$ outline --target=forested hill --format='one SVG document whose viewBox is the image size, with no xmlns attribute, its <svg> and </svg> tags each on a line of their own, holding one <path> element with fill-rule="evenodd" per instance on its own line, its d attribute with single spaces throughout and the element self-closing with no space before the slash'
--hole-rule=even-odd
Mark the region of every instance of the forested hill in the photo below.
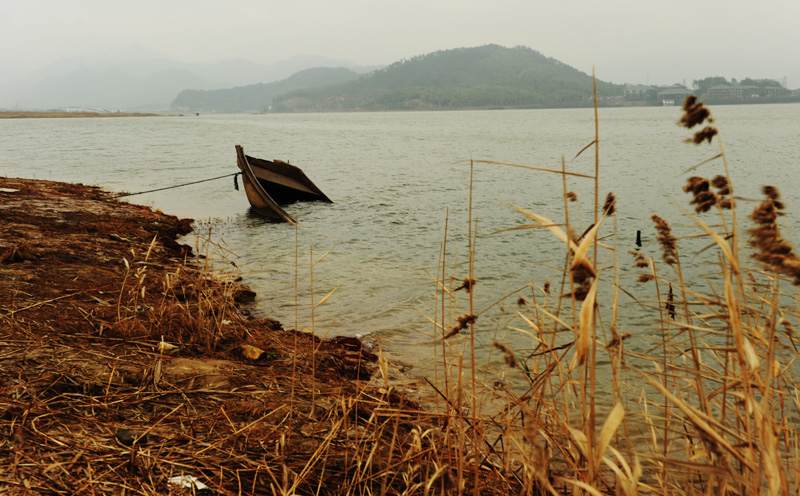
<svg viewBox="0 0 800 496">
<path fill-rule="evenodd" d="M 272 103 L 272 111 L 407 110 L 481 108 L 520 108 L 589 106 L 592 102 L 592 77 L 559 61 L 526 47 L 507 48 L 496 45 L 487 45 L 481 47 L 446 50 L 403 60 L 351 82 L 323 87 L 311 87 L 291 91 L 275 96 Z M 598 98 L 623 94 L 623 86 L 597 81 Z"/>
<path fill-rule="evenodd" d="M 183 90 L 171 104 L 174 111 L 261 112 L 351 111 L 358 110 L 411 110 L 560 107 L 592 106 L 592 76 L 526 47 L 507 48 L 496 45 L 446 50 L 402 60 L 384 68 L 361 76 L 347 69 L 308 69 L 278 82 L 211 91 Z M 622 95 L 623 86 L 597 81 L 598 101 L 606 97 Z"/>
<path fill-rule="evenodd" d="M 357 73 L 345 68 L 313 68 L 298 72 L 286 79 L 277 82 L 256 84 L 227 89 L 211 90 L 182 90 L 171 104 L 173 110 L 184 112 L 193 112 L 200 111 L 226 113 L 253 112 L 266 112 L 269 108 L 275 95 L 300 88 L 322 86 L 354 80 L 360 77 Z"/>
</svg>

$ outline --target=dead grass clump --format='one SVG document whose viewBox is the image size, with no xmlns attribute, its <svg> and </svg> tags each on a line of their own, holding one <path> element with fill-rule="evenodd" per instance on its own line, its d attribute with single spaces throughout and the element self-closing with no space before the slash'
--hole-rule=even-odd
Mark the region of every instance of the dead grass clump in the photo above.
<svg viewBox="0 0 800 496">
<path fill-rule="evenodd" d="M 184 260 L 185 250 L 169 248 L 156 233 L 176 224 L 170 218 L 139 207 L 104 201 L 84 186 L 2 179 L 3 187 L 27 188 L 26 198 L 10 198 L 3 227 L 32 229 L 30 239 L 48 235 L 49 251 L 27 264 L 25 274 L 12 264 L 0 264 L 0 433 L 0 492 L 15 494 L 197 494 L 202 487 L 180 487 L 174 480 L 198 480 L 217 494 L 289 495 L 344 494 L 443 494 L 476 488 L 485 494 L 499 493 L 502 487 L 490 473 L 468 482 L 454 475 L 460 453 L 442 432 L 450 417 L 424 411 L 389 379 L 398 374 L 386 359 L 367 350 L 354 338 L 321 339 L 311 333 L 284 329 L 271 319 L 250 320 L 240 303 L 243 292 L 232 276 L 215 271 L 210 257 Z M 66 231 L 48 214 L 55 200 L 81 205 L 70 210 L 87 214 L 75 223 L 104 223 L 116 236 L 89 229 Z M 62 247 L 81 256 L 61 257 Z"/>
<path fill-rule="evenodd" d="M 115 360 L 99 359 L 95 350 L 77 350 L 58 338 L 50 343 L 56 348 L 32 354 L 28 342 L 5 345 L 0 376 L 4 384 L 16 384 L 16 393 L 0 393 L 0 426 L 7 435 L 0 448 L 0 462 L 6 469 L 2 484 L 13 493 L 80 493 L 124 491 L 135 494 L 192 494 L 169 482 L 176 476 L 190 475 L 220 494 L 311 494 L 326 493 L 374 494 L 379 492 L 421 494 L 427 484 L 449 484 L 445 471 L 437 471 L 435 463 L 445 466 L 446 449 L 435 444 L 435 418 L 423 413 L 399 394 L 368 393 L 365 383 L 342 381 L 335 372 L 309 377 L 310 364 L 301 359 L 302 376 L 290 377 L 268 365 L 238 361 L 214 362 L 161 356 L 144 346 L 131 345 L 111 339 L 97 340 L 107 348 L 127 351 Z M 292 348 L 293 336 L 278 331 L 273 338 Z M 291 351 L 310 357 L 312 350 L 304 346 Z M 27 349 L 27 363 L 14 358 Z M 296 381 L 294 399 L 287 395 Z M 317 390 L 317 400 L 311 401 L 311 389 Z M 138 377 L 129 370 L 145 370 Z M 330 352 L 319 352 L 323 362 Z M 84 364 L 76 368 L 63 365 Z"/>
<path fill-rule="evenodd" d="M 6 249 L 0 257 L 0 264 L 11 264 L 20 263 L 26 261 L 35 261 L 41 256 L 39 250 L 28 241 L 21 241 Z"/>
</svg>

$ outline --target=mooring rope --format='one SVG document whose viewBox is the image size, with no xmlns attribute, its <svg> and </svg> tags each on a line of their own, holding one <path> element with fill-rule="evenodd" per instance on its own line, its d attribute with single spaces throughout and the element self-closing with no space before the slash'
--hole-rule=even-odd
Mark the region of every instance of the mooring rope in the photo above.
<svg viewBox="0 0 800 496">
<path fill-rule="evenodd" d="M 212 178 L 200 180 L 182 184 L 166 187 L 144 191 L 133 193 L 124 193 L 117 195 L 112 196 L 108 198 L 117 198 L 137 195 L 154 192 L 177 188 L 181 187 L 210 181 L 229 177 L 234 176 L 234 185 L 236 190 L 238 190 L 238 183 L 237 176 L 242 174 L 240 171 L 235 173 L 229 174 Z"/>
</svg>

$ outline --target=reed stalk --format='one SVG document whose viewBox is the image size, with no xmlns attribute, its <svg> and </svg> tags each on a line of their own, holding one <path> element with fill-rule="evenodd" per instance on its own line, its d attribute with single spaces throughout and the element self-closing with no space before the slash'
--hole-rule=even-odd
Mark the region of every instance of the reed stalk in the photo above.
<svg viewBox="0 0 800 496">
<path fill-rule="evenodd" d="M 595 154 L 593 175 L 576 173 L 562 157 L 560 170 L 522 165 L 533 175 L 560 174 L 564 208 L 555 221 L 520 207 L 535 244 L 541 231 L 565 249 L 548 266 L 563 264 L 560 286 L 534 272 L 525 288 L 508 292 L 487 309 L 475 308 L 478 223 L 473 210 L 473 188 L 479 183 L 480 164 L 504 167 L 518 164 L 470 160 L 466 261 L 460 261 L 447 210 L 434 280 L 433 355 L 437 361 L 432 385 L 441 400 L 418 405 L 391 381 L 390 361 L 379 348 L 374 357 L 358 345 L 339 347 L 316 330 L 316 310 L 330 299 L 315 295 L 320 258 L 309 248 L 310 333 L 299 332 L 300 234 L 295 226 L 295 330 L 287 331 L 266 319 L 247 319 L 234 300 L 235 285 L 215 268 L 212 253 L 192 264 L 161 270 L 165 260 L 155 239 L 129 247 L 107 302 L 85 301 L 78 291 L 23 305 L 13 296 L 13 309 L 2 312 L 0 415 L 0 467 L 0 492 L 71 494 L 168 494 L 182 491 L 168 482 L 173 476 L 195 475 L 220 494 L 306 495 L 593 494 L 636 495 L 753 494 L 796 495 L 800 481 L 798 298 L 787 285 L 800 283 L 800 258 L 781 235 L 779 221 L 786 211 L 775 188 L 764 188 L 765 198 L 750 215 L 751 263 L 744 257 L 737 208 L 724 149 L 705 168 L 721 157 L 724 182 L 691 177 L 687 184 L 696 213 L 683 213 L 693 231 L 677 237 L 663 217 L 653 216 L 660 254 L 634 252 L 634 274 L 619 255 L 617 215 L 599 203 L 599 124 L 596 104 L 593 142 Z M 35 309 L 64 304 L 78 307 L 90 325 L 72 335 L 48 332 L 45 338 L 27 316 Z M 595 196 L 592 226 L 581 236 L 572 233 L 588 202 L 568 202 L 571 187 L 581 194 L 589 188 L 591 178 Z M 711 113 L 695 101 L 685 104 L 686 125 L 706 122 Z M 203 370 L 189 379 L 178 378 L 174 363 L 187 362 Z M 479 361 L 481 342 L 492 337 L 486 363 Z M 716 128 L 705 128 L 699 141 L 719 139 Z M 701 216 L 713 207 L 719 219 L 709 226 Z M 136 432 L 131 439 L 120 436 L 122 426 Z M 225 251 L 210 241 L 202 249 Z M 245 344 L 261 352 L 244 355 Z M 513 297 L 519 297 L 514 311 L 507 310 Z"/>
</svg>

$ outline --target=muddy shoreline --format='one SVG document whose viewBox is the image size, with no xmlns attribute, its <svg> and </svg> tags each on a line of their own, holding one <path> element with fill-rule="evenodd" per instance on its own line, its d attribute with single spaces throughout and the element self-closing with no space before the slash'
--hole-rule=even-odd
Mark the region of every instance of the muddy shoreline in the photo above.
<svg viewBox="0 0 800 496">
<path fill-rule="evenodd" d="M 191 231 L 191 220 L 178 218 L 141 206 L 120 202 L 99 188 L 58 182 L 0 177 L 0 431 L 0 485 L 12 493 L 67 494 L 97 490 L 105 493 L 182 494 L 169 478 L 186 473 L 201 480 L 217 494 L 238 494 L 245 485 L 249 494 L 272 494 L 268 487 L 283 475 L 265 467 L 266 460 L 298 476 L 296 492 L 303 495 L 303 487 L 335 489 L 355 468 L 348 463 L 359 458 L 358 436 L 401 411 L 406 412 L 387 433 L 370 433 L 373 445 L 381 446 L 381 436 L 391 437 L 375 452 L 397 450 L 416 425 L 436 426 L 431 416 L 389 383 L 387 360 L 364 348 L 358 339 L 339 337 L 323 341 L 307 332 L 284 329 L 278 321 L 250 318 L 245 303 L 255 295 L 232 278 L 203 270 L 204 259 L 175 239 Z M 322 465 L 319 453 L 323 446 L 327 454 Z"/>
</svg>

